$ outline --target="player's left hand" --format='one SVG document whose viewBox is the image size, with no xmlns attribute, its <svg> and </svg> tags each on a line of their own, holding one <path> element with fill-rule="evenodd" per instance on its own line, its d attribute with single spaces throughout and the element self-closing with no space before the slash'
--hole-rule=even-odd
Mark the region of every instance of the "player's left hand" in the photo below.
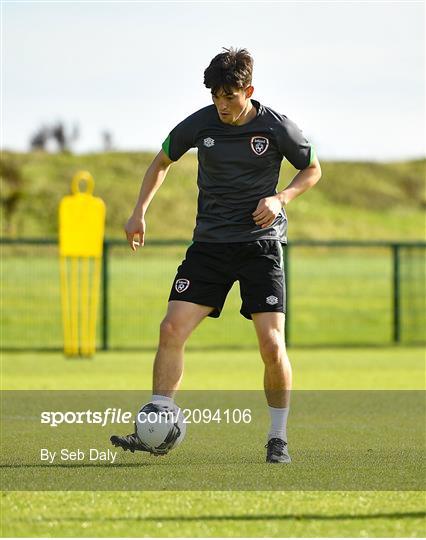
<svg viewBox="0 0 426 540">
<path fill-rule="evenodd" d="M 269 227 L 274 221 L 282 209 L 281 202 L 276 196 L 270 196 L 272 197 L 267 197 L 260 200 L 256 209 L 252 214 L 254 219 L 255 223 L 263 228 Z"/>
</svg>

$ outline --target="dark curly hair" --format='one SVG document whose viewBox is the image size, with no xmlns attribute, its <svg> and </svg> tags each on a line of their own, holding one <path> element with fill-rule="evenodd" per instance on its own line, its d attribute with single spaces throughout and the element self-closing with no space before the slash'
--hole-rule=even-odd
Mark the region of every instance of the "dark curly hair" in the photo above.
<svg viewBox="0 0 426 540">
<path fill-rule="evenodd" d="M 250 54 L 246 49 L 235 49 L 231 47 L 230 49 L 223 48 L 225 51 L 219 54 L 214 57 L 204 72 L 204 83 L 207 88 L 211 89 L 212 94 L 215 95 L 222 87 L 225 93 L 231 93 L 233 88 L 243 89 L 252 84 L 253 59 Z"/>
</svg>

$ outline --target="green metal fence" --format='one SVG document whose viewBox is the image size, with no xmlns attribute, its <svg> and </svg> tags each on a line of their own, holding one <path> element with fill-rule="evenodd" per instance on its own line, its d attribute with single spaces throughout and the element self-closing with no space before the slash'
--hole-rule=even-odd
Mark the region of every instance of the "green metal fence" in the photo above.
<svg viewBox="0 0 426 540">
<path fill-rule="evenodd" d="M 290 243 L 284 250 L 287 285 L 287 343 L 296 346 L 351 346 L 425 343 L 425 307 L 426 243 L 365 242 L 297 240 Z M 98 332 L 98 348 L 105 350 L 152 349 L 157 346 L 159 325 L 165 313 L 169 291 L 177 268 L 183 258 L 189 241 L 151 241 L 136 253 L 132 253 L 124 240 L 106 240 L 104 246 L 103 273 Z M 24 239 L 0 239 L 2 254 L 1 274 L 2 288 L 2 325 L 1 342 L 4 350 L 37 350 L 62 349 L 62 339 L 58 253 L 56 240 Z M 240 302 L 237 283 L 231 291 L 219 320 L 208 319 L 195 331 L 188 344 L 189 348 L 249 348 L 257 346 L 251 323 L 239 315 Z"/>
</svg>

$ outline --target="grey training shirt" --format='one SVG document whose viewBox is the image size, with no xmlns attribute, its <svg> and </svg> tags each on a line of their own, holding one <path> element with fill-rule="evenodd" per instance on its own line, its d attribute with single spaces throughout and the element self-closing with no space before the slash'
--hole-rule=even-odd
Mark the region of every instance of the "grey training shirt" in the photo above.
<svg viewBox="0 0 426 540">
<path fill-rule="evenodd" d="M 198 147 L 198 185 L 199 191 L 197 217 L 193 237 L 193 241 L 212 242 L 247 242 L 268 239 L 278 239 L 285 244 L 287 240 L 287 217 L 283 209 L 270 227 L 263 229 L 255 224 L 252 215 L 261 199 L 275 194 L 278 182 L 281 163 L 284 156 L 297 169 L 301 170 L 309 166 L 315 156 L 313 148 L 296 125 L 284 115 L 280 114 L 252 99 L 252 103 L 257 111 L 256 117 L 246 124 L 239 126 L 225 124 L 220 120 L 215 105 L 208 106 L 192 114 L 175 127 L 164 142 L 162 148 L 171 160 L 176 161 L 191 148 Z"/>
</svg>

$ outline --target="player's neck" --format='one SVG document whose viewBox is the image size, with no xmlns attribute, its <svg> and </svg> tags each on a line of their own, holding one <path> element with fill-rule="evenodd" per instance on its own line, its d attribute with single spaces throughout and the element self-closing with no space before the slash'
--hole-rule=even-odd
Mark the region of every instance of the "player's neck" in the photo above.
<svg viewBox="0 0 426 540">
<path fill-rule="evenodd" d="M 256 109 L 252 103 L 253 102 L 249 99 L 247 103 L 246 107 L 233 125 L 241 126 L 249 122 L 255 118 L 257 114 L 257 110 Z"/>
</svg>

